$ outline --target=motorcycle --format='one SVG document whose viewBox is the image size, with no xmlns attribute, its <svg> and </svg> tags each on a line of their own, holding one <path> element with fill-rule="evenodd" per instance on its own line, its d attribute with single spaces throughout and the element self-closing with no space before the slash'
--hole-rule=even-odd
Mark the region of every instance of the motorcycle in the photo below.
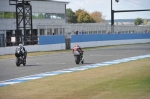
<svg viewBox="0 0 150 99">
<path fill-rule="evenodd" d="M 27 51 L 23 52 L 23 50 L 22 52 L 19 46 L 17 49 L 16 47 L 15 57 L 16 55 L 16 66 L 20 66 L 22 63 L 25 67 L 26 64 L 26 61 Z M 23 55 L 23 53 L 24 53 L 24 54 Z"/>
<path fill-rule="evenodd" d="M 81 62 L 83 65 L 84 62 L 83 55 L 81 55 L 78 51 L 74 51 L 74 53 L 75 63 L 78 64 Z"/>
</svg>

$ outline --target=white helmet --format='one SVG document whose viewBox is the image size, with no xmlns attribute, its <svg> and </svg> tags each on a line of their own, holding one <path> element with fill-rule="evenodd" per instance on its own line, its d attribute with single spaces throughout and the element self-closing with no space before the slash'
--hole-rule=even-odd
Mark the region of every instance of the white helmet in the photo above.
<svg viewBox="0 0 150 99">
<path fill-rule="evenodd" d="M 19 44 L 19 47 L 22 48 L 24 46 L 21 44 Z"/>
</svg>

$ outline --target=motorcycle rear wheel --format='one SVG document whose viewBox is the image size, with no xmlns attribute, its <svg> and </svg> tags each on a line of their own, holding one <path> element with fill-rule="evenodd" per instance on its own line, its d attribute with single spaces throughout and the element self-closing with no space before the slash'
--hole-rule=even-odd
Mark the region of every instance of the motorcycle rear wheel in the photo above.
<svg viewBox="0 0 150 99">
<path fill-rule="evenodd" d="M 23 66 L 27 65 L 26 64 L 26 59 L 23 59 Z"/>
<path fill-rule="evenodd" d="M 81 63 L 84 64 L 84 60 L 82 60 Z"/>
</svg>

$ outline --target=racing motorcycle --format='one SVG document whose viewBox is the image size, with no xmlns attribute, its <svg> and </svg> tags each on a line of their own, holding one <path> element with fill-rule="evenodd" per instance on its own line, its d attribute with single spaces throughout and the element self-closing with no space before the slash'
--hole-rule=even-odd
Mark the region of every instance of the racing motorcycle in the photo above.
<svg viewBox="0 0 150 99">
<path fill-rule="evenodd" d="M 25 67 L 26 64 L 26 61 L 27 51 L 24 52 L 21 48 L 20 50 L 20 47 L 17 47 L 15 52 L 16 60 L 16 66 L 20 66 L 22 63 Z"/>
<path fill-rule="evenodd" d="M 74 51 L 74 53 L 75 63 L 78 64 L 81 62 L 83 65 L 84 62 L 83 55 L 81 55 L 78 51 Z"/>
</svg>

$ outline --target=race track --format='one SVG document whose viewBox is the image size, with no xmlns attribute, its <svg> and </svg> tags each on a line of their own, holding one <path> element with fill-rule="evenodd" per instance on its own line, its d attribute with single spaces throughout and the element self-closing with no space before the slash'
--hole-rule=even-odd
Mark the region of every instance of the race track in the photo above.
<svg viewBox="0 0 150 99">
<path fill-rule="evenodd" d="M 82 64 L 76 65 L 74 61 L 74 56 L 73 58 L 72 52 L 68 52 L 53 54 L 46 55 L 40 56 L 27 57 L 27 65 L 18 67 L 15 64 L 15 59 L 4 59 L 0 60 L 0 81 L 2 81 L 17 78 L 32 75 L 47 72 L 59 70 L 76 67 L 90 64 L 94 64 L 107 61 L 118 59 L 125 58 L 142 55 L 150 54 L 150 44 L 139 44 L 135 45 L 128 45 L 116 46 L 100 48 L 92 49 L 85 50 L 84 54 L 85 64 Z"/>
</svg>

